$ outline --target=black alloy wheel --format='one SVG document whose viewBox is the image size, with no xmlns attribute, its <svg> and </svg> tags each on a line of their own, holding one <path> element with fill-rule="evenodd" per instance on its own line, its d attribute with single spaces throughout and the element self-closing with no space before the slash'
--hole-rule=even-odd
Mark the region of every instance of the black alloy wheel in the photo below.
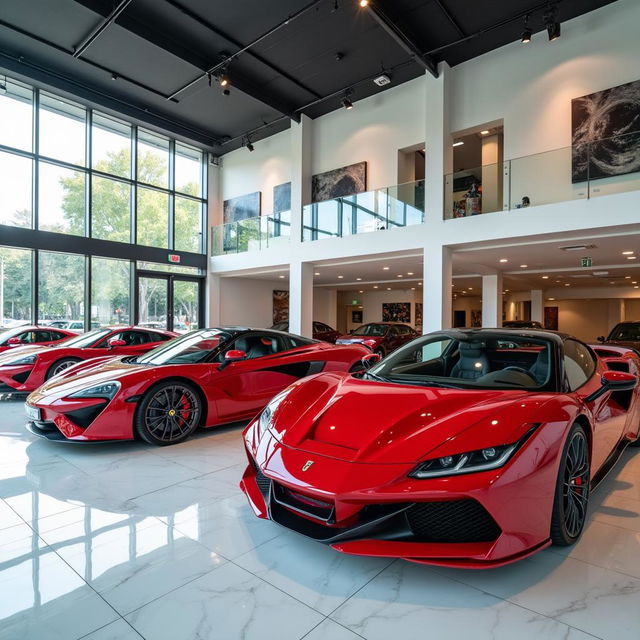
<svg viewBox="0 0 640 640">
<path fill-rule="evenodd" d="M 588 441 L 583 426 L 574 423 L 564 447 L 558 475 L 552 518 L 551 531 L 551 538 L 553 543 L 560 546 L 567 546 L 576 542 L 582 532 L 586 519 L 590 489 L 590 466 Z"/>
<path fill-rule="evenodd" d="M 53 364 L 49 369 L 46 375 L 46 380 L 47 380 L 60 373 L 70 367 L 76 364 L 81 361 L 79 359 L 71 358 L 66 358 L 58 361 Z"/>
<path fill-rule="evenodd" d="M 135 432 L 146 442 L 162 446 L 179 443 L 189 437 L 199 425 L 202 414 L 202 406 L 200 398 L 196 390 L 186 382 L 178 381 L 169 381 L 160 384 L 149 390 L 141 402 L 136 412 L 134 423 Z"/>
</svg>

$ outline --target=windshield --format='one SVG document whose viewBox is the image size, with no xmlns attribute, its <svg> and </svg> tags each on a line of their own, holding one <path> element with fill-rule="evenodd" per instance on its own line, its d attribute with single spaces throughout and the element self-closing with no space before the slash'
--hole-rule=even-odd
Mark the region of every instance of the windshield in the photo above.
<svg viewBox="0 0 640 640">
<path fill-rule="evenodd" d="M 608 340 L 617 340 L 640 341 L 640 323 L 628 323 L 626 324 L 618 324 L 610 333 Z"/>
<path fill-rule="evenodd" d="M 26 329 L 23 325 L 22 327 L 18 327 L 0 330 L 0 344 L 5 343 L 9 339 L 21 333 Z"/>
<path fill-rule="evenodd" d="M 90 347 L 93 343 L 111 333 L 111 329 L 106 328 L 104 329 L 97 329 L 81 335 L 64 340 L 55 346 L 73 347 L 78 348 Z"/>
<path fill-rule="evenodd" d="M 204 329 L 206 330 L 195 331 L 164 343 L 145 354 L 136 358 L 134 362 L 144 364 L 160 365 L 179 364 L 191 364 L 205 362 L 218 351 L 221 346 L 225 344 L 236 335 L 236 333 L 219 329 Z"/>
<path fill-rule="evenodd" d="M 384 336 L 388 329 L 388 325 L 380 324 L 367 324 L 355 329 L 352 333 L 352 335 L 363 336 Z"/>
<path fill-rule="evenodd" d="M 443 334 L 422 337 L 399 349 L 367 372 L 365 377 L 379 381 L 439 387 L 495 389 L 539 388 L 548 384 L 552 378 L 552 343 L 547 340 L 528 337 L 511 336 L 506 331 L 504 335 L 476 333 L 462 339 Z"/>
</svg>

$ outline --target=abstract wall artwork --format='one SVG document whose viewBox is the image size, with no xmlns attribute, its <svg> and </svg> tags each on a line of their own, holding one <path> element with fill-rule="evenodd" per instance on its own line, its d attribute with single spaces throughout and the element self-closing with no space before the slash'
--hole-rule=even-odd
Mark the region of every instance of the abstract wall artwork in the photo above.
<svg viewBox="0 0 640 640">
<path fill-rule="evenodd" d="M 415 305 L 415 317 L 414 326 L 417 332 L 421 332 L 423 327 L 423 303 L 418 303 L 418 301 Z"/>
<path fill-rule="evenodd" d="M 366 191 L 366 174 L 367 162 L 361 162 L 312 176 L 312 202 L 318 202 L 330 199 L 347 196 Z"/>
<path fill-rule="evenodd" d="M 273 213 L 275 214 L 291 210 L 291 182 L 287 182 L 273 187 Z"/>
<path fill-rule="evenodd" d="M 573 99 L 571 104 L 572 118 L 572 182 L 576 183 L 590 179 L 597 179 L 640 171 L 640 80 Z"/>
<path fill-rule="evenodd" d="M 558 329 L 558 314 L 559 308 L 555 306 L 553 307 L 548 307 L 544 306 L 544 328 L 547 329 L 557 331 Z"/>
<path fill-rule="evenodd" d="M 235 222 L 246 219 L 259 216 L 261 212 L 260 206 L 261 200 L 261 192 L 252 193 L 225 200 L 223 204 L 223 223 Z"/>
<path fill-rule="evenodd" d="M 411 303 L 382 303 L 382 322 L 396 322 L 409 323 L 411 318 L 410 311 Z"/>
<path fill-rule="evenodd" d="M 482 311 L 480 310 L 472 310 L 470 311 L 471 321 L 471 327 L 481 327 L 482 325 Z"/>
<path fill-rule="evenodd" d="M 289 318 L 289 291 L 285 290 L 273 290 L 273 323 L 274 325 L 281 322 L 287 322 Z"/>
</svg>

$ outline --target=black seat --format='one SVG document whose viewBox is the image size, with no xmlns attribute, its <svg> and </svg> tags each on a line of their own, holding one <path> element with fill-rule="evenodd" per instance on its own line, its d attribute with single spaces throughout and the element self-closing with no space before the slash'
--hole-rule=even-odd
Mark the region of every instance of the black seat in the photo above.
<svg viewBox="0 0 640 640">
<path fill-rule="evenodd" d="M 490 370 L 489 360 L 484 352 L 485 343 L 480 342 L 461 342 L 459 345 L 459 360 L 452 368 L 450 376 L 465 379 L 475 379 L 487 374 Z"/>
<path fill-rule="evenodd" d="M 275 340 L 270 338 L 262 338 L 258 336 L 249 336 L 247 337 L 239 338 L 233 347 L 238 350 L 243 351 L 247 354 L 247 359 L 257 358 L 276 353 Z"/>
<path fill-rule="evenodd" d="M 541 385 L 545 383 L 547 379 L 549 371 L 549 365 L 548 348 L 545 347 L 542 351 L 540 351 L 534 364 L 530 367 L 529 372 L 539 385 Z"/>
</svg>

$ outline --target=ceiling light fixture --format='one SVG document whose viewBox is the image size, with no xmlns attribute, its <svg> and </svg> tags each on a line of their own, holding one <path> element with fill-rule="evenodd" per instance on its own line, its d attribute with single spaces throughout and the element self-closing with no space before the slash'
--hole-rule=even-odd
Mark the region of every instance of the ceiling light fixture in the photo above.
<svg viewBox="0 0 640 640">
<path fill-rule="evenodd" d="M 245 146 L 249 152 L 253 152 L 254 151 L 254 147 L 250 140 L 251 139 L 247 136 L 245 140 Z"/>
<path fill-rule="evenodd" d="M 284 275 L 280 275 L 279 278 L 283 279 L 287 276 Z"/>
<path fill-rule="evenodd" d="M 217 78 L 218 81 L 221 87 L 226 87 L 229 83 L 229 78 L 227 74 L 225 69 L 223 69 Z"/>
<path fill-rule="evenodd" d="M 559 38 L 561 34 L 561 26 L 557 19 L 557 12 L 558 14 L 557 6 L 554 6 L 546 12 L 544 20 L 548 35 L 549 42 L 551 42 Z"/>
<path fill-rule="evenodd" d="M 453 143 L 452 146 L 455 147 L 464 145 L 464 141 L 457 141 Z"/>
<path fill-rule="evenodd" d="M 522 264 L 521 263 L 520 268 L 526 268 L 529 266 L 526 264 Z"/>
<path fill-rule="evenodd" d="M 338 279 L 342 279 L 345 277 L 342 275 L 338 275 L 338 277 L 337 275 Z"/>
<path fill-rule="evenodd" d="M 542 279 L 549 279 L 549 276 L 542 276 Z"/>
<path fill-rule="evenodd" d="M 353 108 L 353 104 L 351 100 L 350 99 L 351 94 L 352 96 L 353 90 L 348 88 L 345 92 L 341 101 L 342 106 L 347 110 L 351 110 Z"/>
<path fill-rule="evenodd" d="M 387 266 L 383 267 L 383 270 L 389 270 L 389 268 L 390 267 Z"/>
<path fill-rule="evenodd" d="M 359 277 L 355 279 L 358 281 L 361 281 L 362 279 L 363 278 Z"/>
<path fill-rule="evenodd" d="M 373 288 L 374 289 L 378 289 L 379 288 L 378 285 L 374 285 Z"/>
<path fill-rule="evenodd" d="M 547 298 L 547 300 L 552 301 L 556 300 L 555 299 L 554 297 L 549 297 L 551 298 Z"/>
<path fill-rule="evenodd" d="M 521 37 L 521 43 L 530 43 L 532 38 L 532 30 L 529 24 L 529 15 L 527 14 L 524 19 L 524 26 L 523 31 Z"/>
<path fill-rule="evenodd" d="M 387 291 L 388 289 L 390 292 L 391 288 L 392 287 L 387 287 Z"/>
<path fill-rule="evenodd" d="M 319 272 L 315 272 L 314 274 L 315 276 L 319 276 L 321 274 Z"/>
<path fill-rule="evenodd" d="M 407 272 L 407 275 L 411 276 L 414 275 L 414 272 Z"/>
<path fill-rule="evenodd" d="M 363 8 L 367 7 L 369 3 L 369 1 L 367 0 L 359 0 L 359 6 Z"/>
<path fill-rule="evenodd" d="M 482 135 L 487 135 L 491 132 L 488 130 L 481 130 L 480 133 Z"/>
<path fill-rule="evenodd" d="M 635 260 L 636 258 L 636 256 L 627 256 L 627 259 L 630 260 Z"/>
<path fill-rule="evenodd" d="M 634 253 L 634 251 L 624 251 L 623 250 L 622 255 L 633 255 Z"/>
<path fill-rule="evenodd" d="M 504 258 L 503 258 L 499 260 L 500 263 L 504 263 L 508 262 L 508 259 Z"/>
</svg>

